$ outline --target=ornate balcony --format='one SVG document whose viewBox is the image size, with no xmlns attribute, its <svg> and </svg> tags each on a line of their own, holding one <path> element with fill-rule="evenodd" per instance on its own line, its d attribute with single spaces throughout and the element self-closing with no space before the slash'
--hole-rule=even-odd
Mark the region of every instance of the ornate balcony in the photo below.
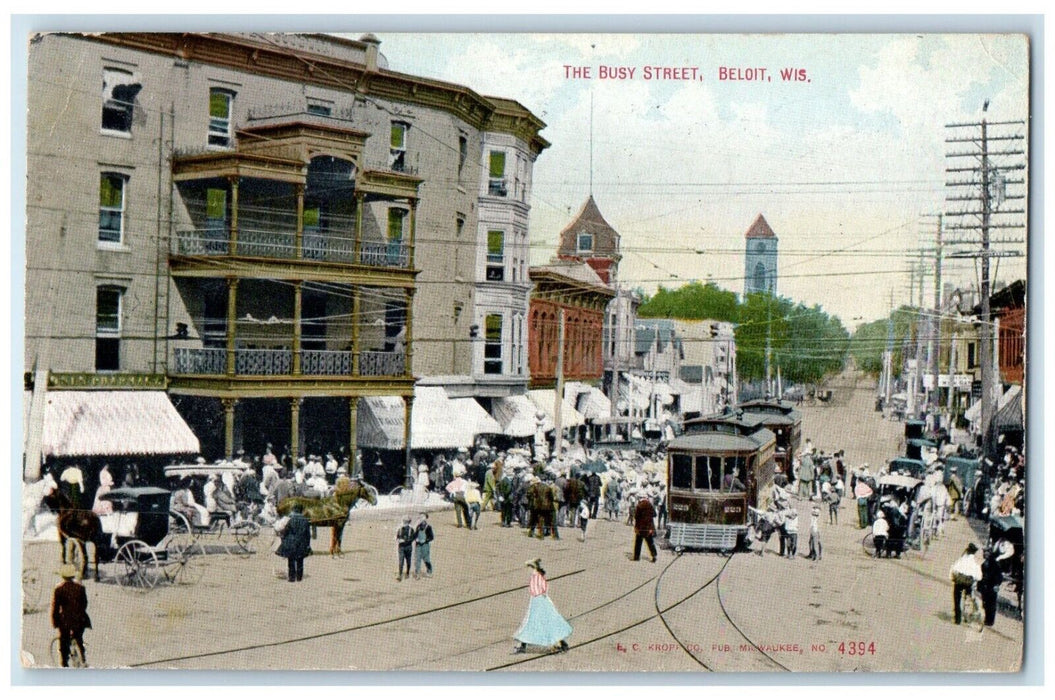
<svg viewBox="0 0 1055 700">
<path fill-rule="evenodd" d="M 403 242 L 362 241 L 358 260 L 355 253 L 354 237 L 309 231 L 303 233 L 300 253 L 298 257 L 296 236 L 293 232 L 272 230 L 239 228 L 236 244 L 232 246 L 228 231 L 221 229 L 188 229 L 178 231 L 172 247 L 172 255 L 191 257 L 218 257 L 237 256 L 286 261 L 299 259 L 316 262 L 355 264 L 377 267 L 409 269 L 409 246 Z"/>
<path fill-rule="evenodd" d="M 286 349 L 235 349 L 235 374 L 257 376 L 291 376 L 293 372 L 293 351 Z M 175 348 L 172 374 L 179 375 L 224 375 L 226 371 L 226 348 Z M 301 376 L 352 376 L 353 353 L 349 351 L 304 350 L 300 352 L 301 362 Z M 405 372 L 405 354 L 401 351 L 362 351 L 359 358 L 359 376 L 381 376 L 401 377 Z"/>
</svg>

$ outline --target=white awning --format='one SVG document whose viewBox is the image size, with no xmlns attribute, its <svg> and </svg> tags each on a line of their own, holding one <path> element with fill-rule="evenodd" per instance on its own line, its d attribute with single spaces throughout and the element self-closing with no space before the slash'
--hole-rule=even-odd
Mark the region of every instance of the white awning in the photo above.
<svg viewBox="0 0 1055 700">
<path fill-rule="evenodd" d="M 1004 410 L 1012 400 L 1017 399 L 1021 402 L 1021 387 L 1017 385 L 1012 385 L 1000 398 L 994 414 L 994 418 Z M 981 402 L 977 401 L 968 408 L 964 413 L 964 417 L 969 423 L 974 423 L 980 421 Z M 1009 411 L 1006 415 L 1013 415 Z M 1008 421 L 1009 423 L 1014 421 Z"/>
<path fill-rule="evenodd" d="M 555 389 L 541 389 L 539 390 L 529 390 L 528 397 L 535 406 L 544 412 L 548 421 L 547 432 L 552 429 L 556 422 L 553 414 L 556 395 Z M 566 398 L 562 398 L 561 419 L 562 428 L 575 427 L 585 424 L 585 419 Z"/>
<path fill-rule="evenodd" d="M 501 426 L 503 434 L 512 437 L 524 437 L 533 436 L 536 431 L 536 416 L 537 408 L 525 395 L 515 395 L 513 396 L 496 398 L 492 400 L 492 413 L 494 417 Z M 550 422 L 547 429 L 552 429 L 552 422 Z"/>
<path fill-rule="evenodd" d="M 174 407 L 164 391 L 48 391 L 46 400 L 41 448 L 43 456 L 115 456 L 197 454 L 200 450 L 199 440 Z"/>
<path fill-rule="evenodd" d="M 680 408 L 683 413 L 698 413 L 702 411 L 703 395 L 703 385 L 690 383 L 684 381 L 677 377 L 671 380 L 672 393 L 680 395 Z"/>
<path fill-rule="evenodd" d="M 588 391 L 580 394 L 576 406 L 577 410 L 588 420 L 595 423 L 599 420 L 606 419 L 611 417 L 612 407 L 609 398 L 599 389 L 595 387 L 589 387 Z"/>
<path fill-rule="evenodd" d="M 441 387 L 420 387 L 415 387 L 411 423 L 411 449 L 451 449 L 472 446 L 481 416 L 466 405 L 462 405 L 460 410 Z M 404 427 L 405 403 L 401 397 L 363 397 L 359 407 L 364 408 L 357 423 L 357 440 L 359 446 L 376 449 L 399 450 L 404 448 Z M 474 400 L 467 399 L 480 410 L 484 418 L 489 418 Z"/>
<path fill-rule="evenodd" d="M 469 427 L 473 435 L 492 435 L 503 434 L 502 426 L 473 398 L 450 399 L 454 416 L 458 417 L 459 421 L 463 420 Z"/>
</svg>

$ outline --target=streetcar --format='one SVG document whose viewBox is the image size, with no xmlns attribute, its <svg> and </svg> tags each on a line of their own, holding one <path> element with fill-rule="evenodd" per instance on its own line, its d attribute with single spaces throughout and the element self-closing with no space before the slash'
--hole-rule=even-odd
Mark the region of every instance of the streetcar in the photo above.
<svg viewBox="0 0 1055 700">
<path fill-rule="evenodd" d="M 738 412 L 688 421 L 685 426 L 686 432 L 668 443 L 668 453 L 669 525 L 667 535 L 671 547 L 680 552 L 687 548 L 729 551 L 745 546 L 750 522 L 749 507 L 763 510 L 767 508 L 772 497 L 772 487 L 775 470 L 776 436 L 758 415 Z"/>
<path fill-rule="evenodd" d="M 764 426 L 776 435 L 776 463 L 781 467 L 784 474 L 788 475 L 792 474 L 792 461 L 800 446 L 802 414 L 788 402 L 775 399 L 756 399 L 739 404 L 738 408 L 747 416 L 758 417 Z"/>
</svg>

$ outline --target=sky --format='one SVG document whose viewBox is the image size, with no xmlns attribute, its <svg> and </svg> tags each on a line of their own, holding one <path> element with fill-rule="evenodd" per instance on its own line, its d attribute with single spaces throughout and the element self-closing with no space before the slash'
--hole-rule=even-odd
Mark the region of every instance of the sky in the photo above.
<svg viewBox="0 0 1055 700">
<path fill-rule="evenodd" d="M 938 219 L 926 215 L 952 211 L 963 205 L 947 202 L 946 167 L 965 165 L 966 157 L 951 163 L 945 153 L 972 147 L 944 141 L 979 131 L 951 131 L 945 124 L 980 121 L 988 99 L 987 121 L 1025 120 L 1029 114 L 1028 40 L 1023 35 L 715 34 L 379 34 L 390 69 L 456 82 L 481 93 L 516 99 L 548 124 L 541 134 L 552 144 L 535 162 L 529 231 L 533 264 L 545 264 L 554 253 L 558 235 L 592 192 L 602 213 L 621 235 L 624 252 L 620 273 L 623 284 L 650 292 L 696 280 L 743 292 L 744 234 L 760 212 L 779 237 L 778 293 L 811 306 L 817 303 L 851 327 L 885 316 L 891 307 L 909 302 L 910 272 L 925 247 L 924 299 L 933 303 L 933 250 Z M 942 280 L 961 286 L 977 284 L 978 272 L 973 260 L 946 260 Z M 1002 259 L 995 279 L 1006 282 L 1025 276 L 1025 257 Z M 654 66 L 686 68 L 689 80 L 656 80 Z M 978 239 L 978 233 L 945 230 L 945 239 Z M 783 80 L 781 69 L 804 70 L 805 80 Z M 568 67 L 589 67 L 590 78 L 574 77 Z M 1011 125 L 999 133 L 1027 135 L 1026 126 Z M 602 78 L 602 66 L 607 74 L 623 67 L 622 79 Z M 1000 247 L 1025 253 L 1024 243 Z M 724 74 L 756 80 L 719 80 Z M 1025 229 L 1004 234 L 1024 239 Z M 978 242 L 955 247 L 978 250 Z"/>
</svg>

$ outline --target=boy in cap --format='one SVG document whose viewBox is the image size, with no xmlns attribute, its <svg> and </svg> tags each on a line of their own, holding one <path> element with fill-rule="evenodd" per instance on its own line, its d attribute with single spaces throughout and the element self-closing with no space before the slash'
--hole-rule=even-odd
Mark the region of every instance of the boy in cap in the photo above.
<svg viewBox="0 0 1055 700">
<path fill-rule="evenodd" d="M 426 576 L 431 577 L 433 570 L 430 553 L 431 547 L 431 543 L 434 538 L 434 533 L 432 528 L 428 521 L 428 516 L 426 512 L 421 512 L 415 531 L 415 557 L 414 578 L 418 579 L 420 576 L 421 564 L 424 562 L 426 569 Z"/>
<path fill-rule="evenodd" d="M 797 554 L 798 520 L 798 513 L 795 508 L 789 507 L 785 512 L 784 530 L 786 534 L 786 556 L 790 559 L 794 559 Z"/>
<path fill-rule="evenodd" d="M 809 556 L 811 560 L 818 561 L 822 559 L 822 550 L 819 529 L 820 508 L 815 506 L 811 510 L 809 545 Z"/>
<path fill-rule="evenodd" d="M 411 517 L 407 515 L 403 517 L 402 525 L 396 532 L 397 548 L 399 570 L 397 574 L 397 581 L 402 581 L 404 578 L 404 563 L 406 572 L 405 577 L 409 579 L 411 567 L 411 556 L 416 535 L 414 528 L 411 527 Z"/>
</svg>

